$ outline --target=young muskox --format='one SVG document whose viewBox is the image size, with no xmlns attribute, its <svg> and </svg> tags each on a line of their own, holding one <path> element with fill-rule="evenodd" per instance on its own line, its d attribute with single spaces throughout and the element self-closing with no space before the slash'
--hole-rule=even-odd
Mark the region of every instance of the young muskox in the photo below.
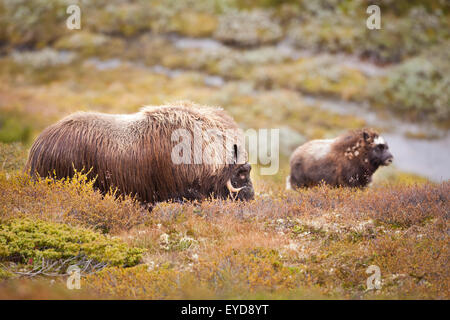
<svg viewBox="0 0 450 320">
<path fill-rule="evenodd" d="M 251 165 L 247 163 L 247 157 L 240 131 L 232 118 L 219 108 L 203 107 L 185 102 L 174 105 L 145 107 L 138 113 L 127 115 L 119 115 L 85 112 L 72 114 L 44 130 L 34 143 L 30 151 L 26 168 L 32 175 L 47 176 L 62 178 L 73 176 L 75 170 L 90 170 L 89 177 L 96 178 L 95 187 L 105 193 L 111 188 L 117 188 L 119 193 L 136 195 L 140 201 L 151 203 L 167 200 L 201 200 L 211 196 L 215 197 L 248 200 L 255 196 L 250 176 Z"/>
<path fill-rule="evenodd" d="M 389 152 L 388 146 L 384 139 L 371 129 L 349 131 L 334 139 L 309 141 L 295 150 L 290 159 L 291 174 L 287 180 L 287 188 L 311 187 L 322 182 L 333 186 L 364 187 L 371 182 L 371 177 L 378 167 L 383 165 L 386 166 L 393 162 L 393 155 Z"/>
</svg>

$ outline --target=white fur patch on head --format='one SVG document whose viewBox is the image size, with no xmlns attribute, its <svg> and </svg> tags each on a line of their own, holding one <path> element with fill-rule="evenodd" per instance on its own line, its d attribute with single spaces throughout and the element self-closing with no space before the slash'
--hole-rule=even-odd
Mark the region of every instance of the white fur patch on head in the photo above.
<svg viewBox="0 0 450 320">
<path fill-rule="evenodd" d="M 311 144 L 308 148 L 308 152 L 315 160 L 319 160 L 327 156 L 331 149 L 331 145 L 334 141 L 334 139 L 328 139 L 326 140 L 317 140 L 312 143 Z"/>
<path fill-rule="evenodd" d="M 374 141 L 374 143 L 375 145 L 384 144 L 386 143 L 383 137 L 382 136 L 378 136 Z"/>
</svg>

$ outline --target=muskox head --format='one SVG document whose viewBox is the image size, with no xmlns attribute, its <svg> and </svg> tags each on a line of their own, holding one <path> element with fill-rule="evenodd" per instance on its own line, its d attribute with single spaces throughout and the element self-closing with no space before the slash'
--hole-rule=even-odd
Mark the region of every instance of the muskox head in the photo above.
<svg viewBox="0 0 450 320">
<path fill-rule="evenodd" d="M 376 168 L 380 166 L 387 166 L 391 164 L 393 160 L 393 155 L 390 153 L 388 145 L 382 136 L 376 135 L 373 137 L 364 130 L 363 135 L 365 141 L 369 143 L 368 161 L 372 166 Z"/>
<path fill-rule="evenodd" d="M 246 164 L 238 165 L 232 172 L 231 178 L 227 181 L 226 186 L 226 193 L 233 199 L 246 200 L 250 200 L 254 199 L 254 191 L 252 183 L 250 177 L 251 165 L 248 163 L 244 163 Z"/>
</svg>

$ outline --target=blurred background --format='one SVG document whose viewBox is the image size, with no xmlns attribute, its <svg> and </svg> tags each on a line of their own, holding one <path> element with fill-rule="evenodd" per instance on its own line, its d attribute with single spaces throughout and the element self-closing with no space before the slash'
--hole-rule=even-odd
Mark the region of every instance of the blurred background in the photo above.
<svg viewBox="0 0 450 320">
<path fill-rule="evenodd" d="M 385 137 L 395 157 L 394 166 L 378 170 L 373 182 L 440 181 L 450 179 L 450 87 L 449 2 L 444 0 L 416 1 L 396 0 L 377 1 L 323 0 L 316 1 L 296 0 L 200 0 L 190 1 L 168 0 L 151 1 L 135 0 L 0 0 L 0 167 L 5 170 L 21 170 L 26 160 L 27 151 L 33 140 L 46 126 L 75 111 L 90 110 L 111 113 L 130 113 L 138 111 L 143 105 L 156 105 L 179 100 L 191 100 L 200 104 L 221 106 L 231 114 L 243 129 L 280 128 L 280 169 L 278 175 L 255 179 L 259 183 L 285 184 L 290 153 L 299 145 L 310 139 L 333 137 L 349 129 L 372 127 L 378 129 Z M 366 26 L 367 8 L 372 3 L 381 7 L 381 30 L 369 30 Z M 81 10 L 81 30 L 71 30 L 66 27 L 67 6 L 77 4 Z"/>
</svg>

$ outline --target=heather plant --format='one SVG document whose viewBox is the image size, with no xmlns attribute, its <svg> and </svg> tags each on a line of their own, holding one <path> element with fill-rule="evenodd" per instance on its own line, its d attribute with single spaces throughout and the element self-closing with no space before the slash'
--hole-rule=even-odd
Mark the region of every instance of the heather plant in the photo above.
<svg viewBox="0 0 450 320">
<path fill-rule="evenodd" d="M 147 208 L 142 205 L 131 197 L 125 197 L 120 201 L 113 190 L 104 195 L 93 189 L 94 180 L 89 180 L 86 174 L 78 172 L 71 178 L 56 180 L 49 178 L 40 178 L 34 180 L 25 174 L 21 173 L 11 176 L 0 172 L 0 204 L 0 217 L 5 218 L 17 216 L 24 217 L 32 217 L 54 222 L 66 222 L 94 228 L 106 233 L 115 233 L 145 222 L 150 213 Z"/>
</svg>

